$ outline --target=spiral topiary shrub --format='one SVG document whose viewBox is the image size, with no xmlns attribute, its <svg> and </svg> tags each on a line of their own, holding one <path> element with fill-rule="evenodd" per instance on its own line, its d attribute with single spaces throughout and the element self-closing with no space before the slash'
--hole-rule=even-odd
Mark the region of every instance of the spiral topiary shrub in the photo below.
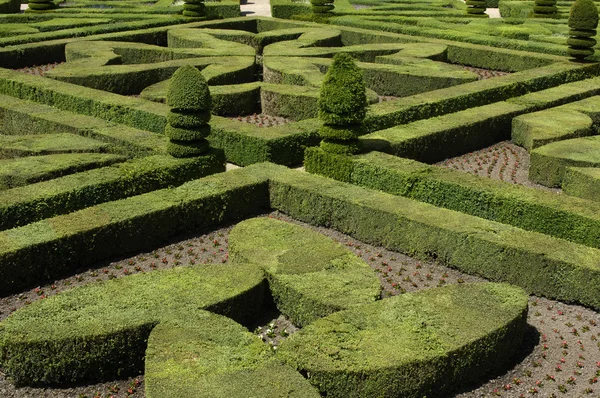
<svg viewBox="0 0 600 398">
<path fill-rule="evenodd" d="M 576 0 L 571 7 L 568 21 L 569 31 L 569 38 L 567 39 L 568 49 L 568 54 L 576 60 L 582 60 L 594 54 L 594 46 L 597 41 L 593 38 L 596 34 L 596 29 L 598 25 L 598 10 L 593 0 Z"/>
<path fill-rule="evenodd" d="M 556 0 L 535 0 L 535 5 L 533 9 L 533 18 L 555 18 L 557 10 L 556 4 Z"/>
<path fill-rule="evenodd" d="M 183 7 L 183 15 L 190 17 L 204 17 L 206 14 L 204 0 L 185 0 Z"/>
<path fill-rule="evenodd" d="M 320 132 L 322 138 L 321 147 L 324 151 L 333 153 L 350 154 L 357 153 L 360 149 L 358 138 L 362 131 L 362 122 L 366 115 L 367 100 L 366 89 L 362 73 L 349 54 L 340 53 L 335 56 L 322 85 L 318 102 L 318 116 L 323 123 Z"/>
<path fill-rule="evenodd" d="M 28 4 L 29 8 L 29 10 L 36 11 L 43 11 L 52 10 L 58 7 L 57 6 L 52 0 L 30 0 Z"/>
<path fill-rule="evenodd" d="M 332 0 L 310 0 L 312 12 L 315 14 L 323 14 L 330 13 L 334 8 L 334 1 Z"/>
<path fill-rule="evenodd" d="M 199 156 L 209 150 L 209 144 L 206 138 L 210 133 L 210 127 L 208 123 L 210 119 L 211 98 L 207 82 L 199 70 L 189 64 L 178 69 L 171 79 L 167 95 L 167 104 L 172 108 L 167 115 L 167 124 L 165 128 L 165 134 L 170 140 L 166 150 L 173 156 L 179 158 Z"/>
<path fill-rule="evenodd" d="M 487 4 L 485 0 L 468 0 L 466 1 L 467 7 L 467 13 L 473 15 L 482 15 L 484 14 L 486 10 Z"/>
</svg>

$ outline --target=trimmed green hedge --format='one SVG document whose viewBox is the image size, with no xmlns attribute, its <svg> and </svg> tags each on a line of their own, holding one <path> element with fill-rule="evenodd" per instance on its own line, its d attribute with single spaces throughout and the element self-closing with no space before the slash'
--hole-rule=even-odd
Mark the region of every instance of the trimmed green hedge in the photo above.
<svg viewBox="0 0 600 398">
<path fill-rule="evenodd" d="M 567 167 L 565 170 L 562 186 L 563 192 L 569 195 L 595 201 L 600 201 L 600 168 L 591 168 Z"/>
<path fill-rule="evenodd" d="M 522 287 L 531 293 L 570 302 L 576 302 L 598 309 L 600 305 L 600 250 L 525 230 L 408 199 L 355 186 L 321 177 L 270 166 L 272 170 L 269 181 L 270 187 L 271 207 L 302 221 L 332 228 L 367 243 L 374 244 L 422 258 L 433 257 L 442 263 L 467 273 L 480 275 L 494 281 L 508 282 Z"/>
<path fill-rule="evenodd" d="M 48 155 L 66 153 L 84 153 L 109 152 L 109 145 L 96 140 L 72 134 L 64 133 L 57 134 L 49 134 L 27 135 L 12 136 L 8 135 L 0 135 L 0 159 L 40 155 Z"/>
<path fill-rule="evenodd" d="M 593 167 L 600 167 L 600 136 L 592 136 L 587 137 L 577 138 L 551 143 L 537 148 L 531 151 L 529 174 L 529 179 L 542 185 L 550 187 L 561 187 L 563 180 L 566 166 Z"/>
<path fill-rule="evenodd" d="M 13 188 L 41 181 L 48 180 L 66 175 L 80 172 L 99 167 L 108 166 L 115 163 L 123 162 L 127 159 L 122 156 L 107 154 L 85 153 L 74 153 L 72 154 L 65 154 L 47 155 L 9 159 L 0 159 L 0 190 Z"/>
<path fill-rule="evenodd" d="M 265 270 L 274 300 L 279 310 L 289 318 L 294 325 L 305 326 L 322 317 L 338 311 L 370 303 L 379 298 L 381 289 L 379 279 L 368 264 L 338 243 L 318 233 L 303 227 L 285 222 L 267 218 L 258 218 L 240 222 L 232 230 L 229 237 L 229 250 L 230 260 L 234 263 L 248 263 L 255 264 Z"/>
<path fill-rule="evenodd" d="M 178 160 L 169 156 L 159 155 L 132 160 L 112 166 L 95 169 L 21 187 L 0 191 L 0 230 L 12 228 L 58 215 L 75 211 L 87 207 L 167 187 L 180 185 L 190 180 L 225 171 L 224 157 L 221 150 L 213 150 L 208 155 L 188 160 Z"/>
<path fill-rule="evenodd" d="M 364 187 L 406 197 L 464 213 L 583 244 L 591 247 L 600 248 L 600 206 L 588 201 L 513 184 L 481 177 L 445 168 L 425 164 L 377 152 L 373 152 L 349 158 L 327 154 L 317 148 L 307 148 L 304 166 L 307 171 Z M 576 186 L 581 187 L 587 186 L 579 181 Z"/>
<path fill-rule="evenodd" d="M 69 272 L 83 264 L 94 263 L 103 259 L 149 248 L 177 234 L 211 226 L 257 214 L 268 207 L 267 179 L 263 176 L 258 176 L 250 170 L 240 169 L 207 177 L 187 183 L 177 188 L 160 190 L 87 208 L 76 212 L 47 219 L 16 228 L 0 232 L 0 296 L 9 294 L 25 287 L 35 286 Z"/>
<path fill-rule="evenodd" d="M 199 330 L 204 322 L 213 326 L 204 331 L 213 331 L 226 325 L 243 335 L 241 326 L 226 318 L 210 315 L 203 310 L 213 311 L 245 323 L 253 322 L 263 309 L 266 292 L 262 270 L 254 265 L 237 264 L 184 267 L 133 275 L 80 287 L 40 301 L 16 312 L 0 323 L 0 365 L 17 385 L 37 385 L 89 381 L 98 382 L 141 372 L 149 336 L 156 325 L 162 325 L 162 337 L 166 338 L 164 329 L 171 327 L 170 333 L 177 333 L 176 324 Z M 149 359 L 150 383 L 160 378 L 160 370 L 151 368 L 164 360 L 156 346 Z M 269 357 L 266 345 L 262 351 L 253 345 L 253 350 L 260 353 L 254 360 Z M 233 336 L 216 336 L 212 339 L 205 337 L 204 342 L 224 340 Z M 249 340 L 246 336 L 240 347 L 248 346 Z"/>
<path fill-rule="evenodd" d="M 345 398 L 450 396 L 452 391 L 501 369 L 513 360 L 519 349 L 527 326 L 528 296 L 521 289 L 503 284 L 481 283 L 449 286 L 400 295 L 371 304 L 340 312 L 314 322 L 282 342 L 279 353 L 285 360 L 306 375 L 308 379 L 324 396 Z"/>
</svg>

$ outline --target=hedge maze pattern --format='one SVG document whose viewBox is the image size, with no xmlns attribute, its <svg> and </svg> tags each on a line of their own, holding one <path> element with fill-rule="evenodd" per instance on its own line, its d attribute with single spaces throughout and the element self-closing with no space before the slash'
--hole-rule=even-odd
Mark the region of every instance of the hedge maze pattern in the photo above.
<svg viewBox="0 0 600 398">
<path fill-rule="evenodd" d="M 183 267 L 130 276 L 76 288 L 23 308 L 0 321 L 0 368 L 18 385 L 40 386 L 109 380 L 144 371 L 146 397 L 307 397 L 448 396 L 466 383 L 483 380 L 511 365 L 527 330 L 528 293 L 600 310 L 600 85 L 598 53 L 584 62 L 569 61 L 566 6 L 558 1 L 554 18 L 491 21 L 477 16 L 482 8 L 499 6 L 492 1 L 336 1 L 311 4 L 324 10 L 313 16 L 310 4 L 276 0 L 271 5 L 275 18 L 237 18 L 235 2 L 186 3 L 184 7 L 160 0 L 152 3 L 76 0 L 47 13 L 13 14 L 3 17 L 0 39 L 0 299 L 74 273 L 81 266 L 156 247 L 174 237 L 232 223 L 227 264 Z M 273 209 L 309 224 L 331 228 L 360 240 L 421 259 L 428 258 L 491 282 L 451 285 L 381 299 L 381 284 L 374 270 L 346 248 L 304 227 L 256 216 Z M 508 140 L 521 147 L 529 162 L 528 185 L 443 166 Z M 353 75 L 363 76 L 367 109 L 362 115 L 363 97 L 351 117 L 339 116 L 318 100 L 335 59 L 354 62 Z M 301 330 L 272 350 L 247 330 L 272 304 Z M 361 126 L 348 137 L 359 151 L 323 151 L 323 131 L 346 128 L 334 118 Z M 500 1 L 500 8 L 508 15 L 533 12 L 534 2 Z M 281 124 L 246 123 L 266 118 L 289 121 Z M 178 15 L 183 10 L 199 13 L 200 8 L 206 19 Z M 242 167 L 226 173 L 226 161 Z"/>
</svg>

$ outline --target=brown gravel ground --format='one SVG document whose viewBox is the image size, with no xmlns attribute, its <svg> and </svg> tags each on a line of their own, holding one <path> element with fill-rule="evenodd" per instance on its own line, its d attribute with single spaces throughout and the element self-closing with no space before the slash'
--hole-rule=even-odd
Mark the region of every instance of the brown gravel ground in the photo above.
<svg viewBox="0 0 600 398">
<path fill-rule="evenodd" d="M 271 127 L 288 124 L 292 121 L 286 118 L 275 116 L 268 115 L 264 114 L 252 114 L 254 115 L 249 115 L 234 117 L 228 117 L 232 120 L 237 120 L 241 122 L 244 122 L 255 125 L 259 127 Z"/>
<path fill-rule="evenodd" d="M 600 313 L 583 307 L 532 296 L 530 300 L 528 321 L 531 329 L 514 366 L 506 372 L 476 386 L 468 386 L 455 397 L 463 398 L 500 396 L 507 397 L 600 397 L 600 331 Z M 0 299 L 0 321 L 12 312 L 32 302 L 68 289 L 97 281 L 123 277 L 130 274 L 202 263 L 226 263 L 228 259 L 228 236 L 232 226 L 178 238 L 169 244 L 150 252 L 99 264 L 51 284 Z M 474 282 L 483 280 L 430 261 L 421 261 L 402 254 L 364 243 L 331 229 L 315 227 L 297 222 L 276 211 L 268 216 L 302 224 L 326 235 L 346 246 L 369 263 L 378 274 L 383 287 L 383 297 L 449 284 Z M 0 397 L 5 398 L 99 398 L 144 397 L 142 375 L 130 379 L 65 389 L 51 388 L 16 388 L 0 372 Z M 280 314 L 273 312 L 260 321 L 255 331 L 268 344 L 275 345 L 297 329 Z M 133 386 L 131 393 L 126 390 Z"/>
<path fill-rule="evenodd" d="M 557 193 L 561 193 L 561 189 L 550 188 L 531 182 L 528 178 L 528 173 L 530 160 L 530 156 L 526 149 L 516 145 L 509 141 L 503 141 L 481 150 L 472 152 L 437 163 L 436 165 L 468 173 L 534 188 Z"/>
</svg>

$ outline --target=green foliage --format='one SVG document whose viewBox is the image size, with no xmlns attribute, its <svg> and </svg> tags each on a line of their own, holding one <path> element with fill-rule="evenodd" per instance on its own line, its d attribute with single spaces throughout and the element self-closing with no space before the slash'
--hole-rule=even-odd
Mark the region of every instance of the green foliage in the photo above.
<svg viewBox="0 0 600 398">
<path fill-rule="evenodd" d="M 202 324 L 211 325 L 206 331 L 214 332 L 218 325 L 235 327 L 237 338 L 243 337 L 244 342 L 238 346 L 243 349 L 254 337 L 231 320 L 206 313 L 201 310 L 210 310 L 244 323 L 252 322 L 263 309 L 265 291 L 263 272 L 256 266 L 239 264 L 235 266 L 219 265 L 183 267 L 135 275 L 80 287 L 28 306 L 0 323 L 0 362 L 5 372 L 19 385 L 32 385 L 87 381 L 98 382 L 142 371 L 147 341 L 156 325 L 177 330 L 177 324 L 200 328 Z M 152 382 L 157 376 L 159 365 L 166 366 L 159 355 L 151 355 L 146 358 L 151 371 L 146 374 Z M 258 352 L 255 361 L 269 358 L 265 345 L 262 351 L 254 347 L 247 353 Z M 200 346 L 212 340 L 205 338 L 196 343 Z"/>
<path fill-rule="evenodd" d="M 167 152 L 172 156 L 176 158 L 180 158 L 193 157 L 199 156 L 205 153 L 209 150 L 210 146 L 209 142 L 204 139 L 200 139 L 192 141 L 183 141 L 171 139 L 167 145 Z"/>
<path fill-rule="evenodd" d="M 357 139 L 341 140 L 330 139 L 326 138 L 321 141 L 320 146 L 322 150 L 332 154 L 345 155 L 351 155 L 359 153 L 363 146 L 361 141 Z"/>
<path fill-rule="evenodd" d="M 600 267 L 597 261 L 600 255 L 600 250 L 473 216 L 399 197 L 304 173 L 299 173 L 279 167 L 273 171 L 269 178 L 271 203 L 272 207 L 296 219 L 316 225 L 326 226 L 349 234 L 355 238 L 364 242 L 378 245 L 419 258 L 433 257 L 445 264 L 465 272 L 479 275 L 492 280 L 505 282 L 521 286 L 529 292 L 568 301 L 577 302 L 600 309 Z"/>
<path fill-rule="evenodd" d="M 581 168 L 575 167 L 566 167 L 562 185 L 563 192 L 569 195 L 593 201 L 600 202 L 600 168 L 593 168 L 585 167 Z"/>
<path fill-rule="evenodd" d="M 321 151 L 316 148 L 310 148 L 306 150 L 305 168 L 308 172 L 325 176 L 371 189 L 378 190 L 416 200 L 531 231 L 537 232 L 596 248 L 600 248 L 600 206 L 586 201 L 564 195 L 559 195 L 491 179 L 485 179 L 465 173 L 434 166 L 377 152 L 370 153 L 346 159 Z M 574 190 L 581 191 L 585 184 L 576 182 L 572 177 Z M 585 195 L 590 200 L 592 195 Z M 595 185 L 590 183 L 590 189 Z"/>
<path fill-rule="evenodd" d="M 167 105 L 171 107 L 175 112 L 189 112 L 210 111 L 211 107 L 211 99 L 210 94 L 206 80 L 200 71 L 192 65 L 186 65 L 179 68 L 172 76 L 170 82 L 167 95 Z"/>
<path fill-rule="evenodd" d="M 230 249 L 229 254 L 232 262 L 257 264 L 265 270 L 273 297 L 278 309 L 290 319 L 293 324 L 300 326 L 308 325 L 317 319 L 337 311 L 372 302 L 380 296 L 380 284 L 378 278 L 369 266 L 352 252 L 327 237 L 303 227 L 285 222 L 267 218 L 258 218 L 244 221 L 235 226 L 229 237 Z"/>
<path fill-rule="evenodd" d="M 591 0 L 577 0 L 571 5 L 568 21 L 568 25 L 571 29 L 578 30 L 595 30 L 598 25 L 598 12 L 595 3 Z"/>
<path fill-rule="evenodd" d="M 366 91 L 362 72 L 355 63 L 350 55 L 345 53 L 339 53 L 334 56 L 334 60 L 326 74 L 322 85 L 318 103 L 319 115 L 320 120 L 325 124 L 344 126 L 350 124 L 360 124 L 363 120 L 366 114 L 367 99 L 365 91 Z"/>
<path fill-rule="evenodd" d="M 190 180 L 225 171 L 225 160 L 222 150 L 213 150 L 204 156 L 183 160 L 177 160 L 170 156 L 160 155 L 136 159 L 106 167 L 98 163 L 98 168 L 61 177 L 50 180 L 9 189 L 0 192 L 0 230 L 9 229 L 54 216 L 71 212 L 102 203 L 117 200 L 155 190 L 180 185 Z M 38 163 L 32 164 L 32 159 L 27 159 L 28 166 L 33 166 L 39 173 L 42 166 Z M 14 185 L 16 172 L 9 171 Z"/>
<path fill-rule="evenodd" d="M 400 295 L 374 303 L 339 312 L 314 322 L 282 342 L 279 352 L 282 358 L 305 374 L 310 382 L 325 396 L 345 398 L 450 396 L 452 391 L 496 371 L 503 369 L 517 354 L 527 326 L 528 297 L 521 289 L 508 285 L 485 283 L 449 286 Z"/>
<path fill-rule="evenodd" d="M 22 227 L 0 232 L 0 296 L 23 288 L 36 286 L 85 264 L 127 253 L 148 249 L 174 235 L 258 214 L 267 206 L 268 194 L 267 179 L 244 169 L 218 174 L 189 182 L 177 188 L 159 190 L 125 199 L 96 205 L 79 211 L 32 223 Z"/>
<path fill-rule="evenodd" d="M 535 0 L 535 5 L 533 8 L 534 13 L 533 14 L 533 18 L 552 18 L 556 17 L 557 8 L 556 5 L 556 0 Z"/>
<path fill-rule="evenodd" d="M 595 36 L 599 18 L 596 4 L 591 0 L 577 0 L 571 5 L 568 23 L 570 29 L 569 33 L 570 37 L 567 43 L 569 47 L 568 54 L 576 60 L 582 60 L 594 54 L 594 47 L 597 41 L 589 37 Z"/>
<path fill-rule="evenodd" d="M 468 14 L 473 15 L 484 15 L 487 7 L 487 4 L 485 0 L 467 0 L 466 2 L 467 6 L 466 10 Z"/>
</svg>

